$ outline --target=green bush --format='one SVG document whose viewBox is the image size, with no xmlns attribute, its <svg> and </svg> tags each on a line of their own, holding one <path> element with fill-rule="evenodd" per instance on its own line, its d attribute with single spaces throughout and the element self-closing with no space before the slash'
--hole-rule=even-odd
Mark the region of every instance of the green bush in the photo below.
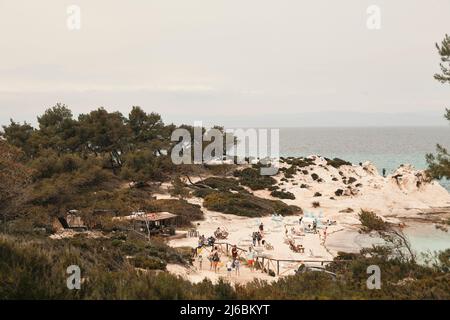
<svg viewBox="0 0 450 320">
<path fill-rule="evenodd" d="M 276 184 L 276 180 L 272 177 L 265 175 L 261 175 L 259 169 L 250 168 L 246 168 L 242 170 L 238 170 L 234 171 L 234 176 L 239 178 L 240 183 L 248 187 L 253 190 L 261 190 L 272 186 Z"/>
<path fill-rule="evenodd" d="M 290 206 L 280 201 L 270 200 L 261 198 L 247 194 L 236 194 L 229 192 L 214 192 L 205 197 L 203 204 L 207 209 L 236 215 L 252 217 L 257 217 L 269 215 L 275 213 L 286 215 L 302 212 L 301 209 L 295 206 Z"/>
<path fill-rule="evenodd" d="M 314 160 L 309 158 L 298 158 L 290 157 L 286 159 L 286 163 L 296 167 L 298 167 L 300 168 L 309 166 L 314 165 Z"/>
<path fill-rule="evenodd" d="M 282 199 L 289 199 L 293 200 L 296 199 L 294 194 L 290 192 L 286 191 L 272 191 L 271 194 L 271 196 L 276 197 Z"/>
<path fill-rule="evenodd" d="M 139 268 L 151 270 L 164 270 L 166 267 L 166 263 L 161 259 L 157 257 L 148 256 L 144 256 L 140 255 L 142 256 L 137 256 L 132 258 L 133 265 L 137 268 Z"/>
<path fill-rule="evenodd" d="M 347 161 L 337 158 L 332 159 L 325 158 L 326 162 L 327 160 L 327 165 L 330 165 L 334 167 L 334 168 L 338 168 L 342 166 L 343 165 L 351 165 L 351 163 Z"/>
<path fill-rule="evenodd" d="M 248 192 L 239 184 L 239 180 L 231 178 L 229 178 L 209 177 L 209 178 L 202 180 L 195 184 L 200 185 L 206 185 L 218 191 L 232 191 L 230 190 L 241 192 Z"/>
<path fill-rule="evenodd" d="M 362 225 L 364 231 L 385 231 L 389 225 L 385 222 L 379 217 L 374 213 L 369 211 L 363 210 L 359 213 L 359 219 Z"/>
</svg>

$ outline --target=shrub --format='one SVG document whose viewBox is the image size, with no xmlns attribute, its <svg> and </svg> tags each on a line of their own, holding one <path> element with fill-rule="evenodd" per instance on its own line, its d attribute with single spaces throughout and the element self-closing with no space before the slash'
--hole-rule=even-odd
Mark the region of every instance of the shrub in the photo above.
<svg viewBox="0 0 450 320">
<path fill-rule="evenodd" d="M 311 176 L 314 181 L 317 181 L 315 180 L 319 179 L 319 177 L 316 173 L 312 173 Z"/>
<path fill-rule="evenodd" d="M 357 181 L 357 179 L 353 177 L 349 177 L 348 180 L 348 184 L 351 184 Z"/>
<path fill-rule="evenodd" d="M 389 225 L 385 222 L 379 217 L 374 213 L 369 211 L 363 210 L 362 209 L 358 216 L 360 221 L 362 225 L 363 230 L 368 232 L 373 230 L 378 231 L 385 231 Z"/>
<path fill-rule="evenodd" d="M 205 185 L 219 191 L 231 191 L 248 192 L 241 186 L 240 185 L 238 179 L 228 178 L 210 177 L 196 183 L 197 186 Z"/>
<path fill-rule="evenodd" d="M 271 194 L 271 196 L 276 197 L 282 199 L 289 199 L 293 200 L 296 199 L 294 194 L 290 192 L 286 191 L 272 191 Z"/>
<path fill-rule="evenodd" d="M 309 158 L 288 158 L 286 161 L 286 163 L 291 165 L 293 166 L 300 167 L 300 168 L 309 166 L 314 165 L 314 160 Z"/>
<path fill-rule="evenodd" d="M 260 190 L 271 187 L 272 185 L 276 184 L 276 180 L 272 177 L 265 175 L 260 175 L 260 170 L 252 168 L 244 168 L 246 169 L 234 171 L 234 176 L 239 178 L 240 183 L 248 187 L 253 190 Z"/>
<path fill-rule="evenodd" d="M 137 256 L 132 259 L 133 265 L 137 268 L 139 268 L 151 270 L 164 270 L 166 267 L 166 263 L 161 259 L 157 257 L 145 256 Z"/>
<path fill-rule="evenodd" d="M 295 206 L 290 206 L 278 200 L 270 200 L 261 198 L 248 194 L 236 194 L 229 192 L 214 192 L 205 197 L 203 204 L 207 209 L 236 215 L 252 217 L 257 217 L 269 215 L 275 213 L 286 215 L 302 212 L 300 208 Z"/>
<path fill-rule="evenodd" d="M 327 165 L 329 165 L 335 168 L 338 168 L 343 165 L 351 165 L 351 163 L 347 161 L 337 158 L 332 159 L 325 158 L 326 162 L 327 160 Z"/>
<path fill-rule="evenodd" d="M 313 208 L 317 208 L 320 207 L 320 202 L 316 201 L 312 202 L 312 204 Z"/>
<path fill-rule="evenodd" d="M 206 188 L 201 188 L 203 189 L 198 189 L 194 190 L 193 195 L 197 197 L 204 198 L 208 195 L 215 192 L 215 190 Z"/>
<path fill-rule="evenodd" d="M 289 179 L 294 177 L 294 175 L 297 171 L 296 165 L 295 167 L 294 165 L 284 170 L 284 174 L 285 178 L 288 178 Z"/>
<path fill-rule="evenodd" d="M 314 197 L 320 197 L 323 195 L 319 192 L 315 192 Z"/>
</svg>

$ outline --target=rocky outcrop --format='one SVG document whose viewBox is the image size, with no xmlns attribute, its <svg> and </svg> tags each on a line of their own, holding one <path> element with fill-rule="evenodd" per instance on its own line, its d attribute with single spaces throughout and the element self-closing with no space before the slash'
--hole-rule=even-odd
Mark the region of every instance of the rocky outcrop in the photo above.
<svg viewBox="0 0 450 320">
<path fill-rule="evenodd" d="M 291 180 L 284 183 L 283 188 L 294 194 L 296 199 L 289 203 L 305 208 L 309 207 L 319 193 L 323 197 L 321 208 L 331 208 L 337 211 L 350 207 L 357 212 L 361 208 L 370 209 L 382 215 L 395 215 L 400 213 L 406 215 L 414 215 L 436 207 L 444 208 L 448 207 L 450 212 L 450 194 L 437 181 L 429 181 L 422 170 L 416 170 L 413 166 L 406 164 L 401 166 L 393 173 L 385 177 L 380 174 L 374 164 L 368 161 L 358 165 L 342 164 L 338 166 L 328 164 L 326 159 L 316 155 L 290 162 L 292 163 L 301 163 L 302 167 L 298 170 L 291 170 L 294 174 Z M 284 176 L 280 173 L 276 178 L 279 183 Z M 291 164 L 281 163 L 282 167 L 290 168 Z M 307 170 L 308 174 L 304 174 L 303 170 Z M 346 161 L 339 161 L 340 164 Z"/>
</svg>

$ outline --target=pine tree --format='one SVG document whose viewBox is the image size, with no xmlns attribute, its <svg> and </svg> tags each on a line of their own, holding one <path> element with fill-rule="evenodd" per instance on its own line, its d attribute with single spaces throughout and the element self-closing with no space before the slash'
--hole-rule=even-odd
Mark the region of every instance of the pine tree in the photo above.
<svg viewBox="0 0 450 320">
<path fill-rule="evenodd" d="M 432 178 L 441 179 L 443 178 L 450 179 L 450 154 L 446 148 L 438 144 L 437 147 L 437 154 L 427 154 L 426 159 L 429 166 L 428 173 Z M 440 45 L 436 44 L 437 49 L 439 54 L 441 58 L 440 69 L 441 67 L 441 73 L 435 74 L 434 78 L 442 83 L 446 84 L 450 84 L 450 36 L 446 34 L 443 40 Z M 450 109 L 446 108 L 445 118 L 450 121 Z"/>
</svg>

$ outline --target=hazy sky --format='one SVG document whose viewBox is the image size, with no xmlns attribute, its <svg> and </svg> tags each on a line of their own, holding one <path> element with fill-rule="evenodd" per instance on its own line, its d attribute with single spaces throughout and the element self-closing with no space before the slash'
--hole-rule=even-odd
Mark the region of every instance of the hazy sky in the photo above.
<svg viewBox="0 0 450 320">
<path fill-rule="evenodd" d="M 422 116 L 433 123 L 446 125 L 441 119 L 445 107 L 450 105 L 450 88 L 435 81 L 432 76 L 439 71 L 439 60 L 434 44 L 441 41 L 445 33 L 450 33 L 450 1 L 446 0 L 375 0 L 311 1 L 287 0 L 138 0 L 123 1 L 103 0 L 40 0 L 0 0 L 0 124 L 10 119 L 34 121 L 36 115 L 57 102 L 67 103 L 76 114 L 101 106 L 127 113 L 132 105 L 140 105 L 146 110 L 160 112 L 166 121 L 189 122 L 201 120 L 227 124 L 290 126 L 302 123 L 302 113 L 333 111 L 330 125 L 339 124 L 340 113 L 351 120 L 353 111 L 359 113 L 354 119 L 360 123 L 375 113 L 382 113 L 381 119 L 389 119 L 392 113 L 412 113 L 419 123 Z M 381 30 L 369 30 L 366 26 L 368 5 L 378 5 L 381 10 Z M 77 31 L 67 29 L 68 5 L 78 5 L 81 10 L 81 29 Z"/>
</svg>

